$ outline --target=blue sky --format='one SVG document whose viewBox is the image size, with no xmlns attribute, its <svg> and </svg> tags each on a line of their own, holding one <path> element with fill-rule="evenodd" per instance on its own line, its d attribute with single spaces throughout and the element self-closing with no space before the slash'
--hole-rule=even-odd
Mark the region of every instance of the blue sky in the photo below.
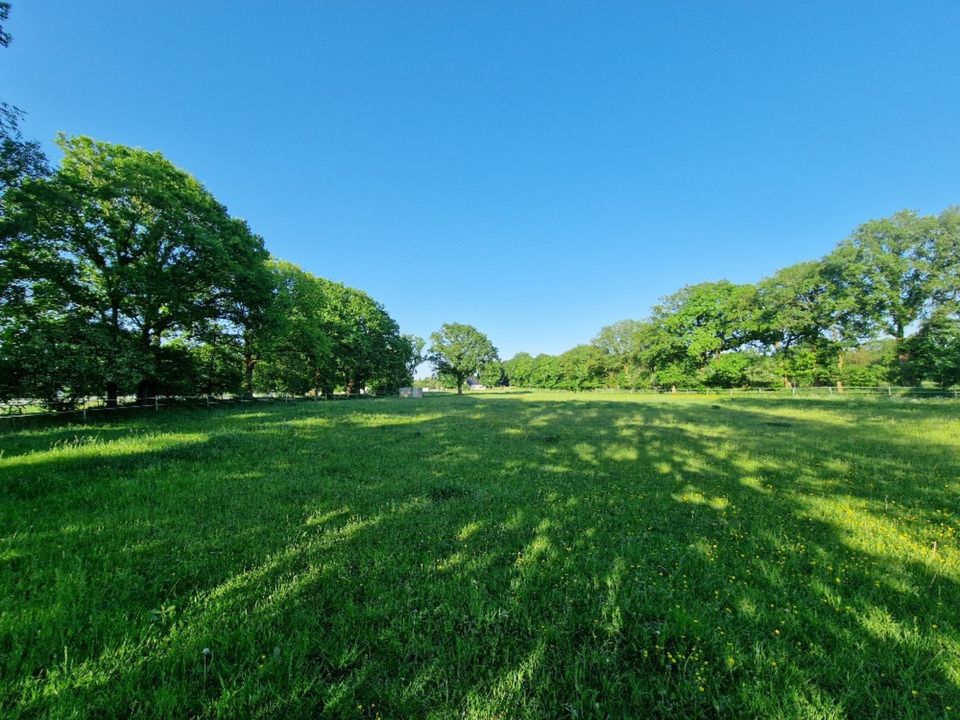
<svg viewBox="0 0 960 720">
<path fill-rule="evenodd" d="M 641 318 L 658 298 L 687 284 L 724 278 L 750 283 L 786 264 L 822 255 L 859 223 L 906 207 L 932 213 L 960 201 L 960 3 L 538 2 L 162 2 L 12 0 L 10 48 L 0 51 L 0 97 L 28 111 L 25 133 L 48 144 L 58 131 L 158 150 L 200 179 L 235 215 L 247 219 L 272 253 L 322 276 L 364 289 L 383 303 L 405 331 L 427 336 L 444 321 L 467 322 L 486 332 L 506 358 L 521 350 L 556 353 L 591 339 L 602 326 L 624 318 Z"/>
</svg>

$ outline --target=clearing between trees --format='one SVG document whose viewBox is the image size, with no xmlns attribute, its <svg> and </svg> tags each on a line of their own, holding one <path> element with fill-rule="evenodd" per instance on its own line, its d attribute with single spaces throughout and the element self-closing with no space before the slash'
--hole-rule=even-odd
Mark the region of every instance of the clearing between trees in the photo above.
<svg viewBox="0 0 960 720">
<path fill-rule="evenodd" d="M 960 409 L 956 402 L 885 399 L 585 395 L 512 391 L 456 396 L 133 413 L 86 425 L 34 425 L 0 433 L 0 706 L 5 717 L 597 717 L 955 717 L 960 709 Z"/>
</svg>

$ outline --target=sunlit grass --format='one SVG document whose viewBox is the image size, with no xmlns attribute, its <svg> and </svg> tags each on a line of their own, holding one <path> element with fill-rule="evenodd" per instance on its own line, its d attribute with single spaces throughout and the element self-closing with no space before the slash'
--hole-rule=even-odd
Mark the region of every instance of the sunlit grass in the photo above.
<svg viewBox="0 0 960 720">
<path fill-rule="evenodd" d="M 634 717 L 960 717 L 960 408 L 956 403 L 889 399 L 791 399 L 492 393 L 407 400 L 266 405 L 126 415 L 100 424 L 35 426 L 0 434 L 0 714 L 4 717 Z"/>
</svg>

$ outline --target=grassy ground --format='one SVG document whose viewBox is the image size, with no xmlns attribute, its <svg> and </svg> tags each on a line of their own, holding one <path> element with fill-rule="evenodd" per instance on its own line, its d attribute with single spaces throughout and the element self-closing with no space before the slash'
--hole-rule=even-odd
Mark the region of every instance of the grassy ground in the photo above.
<svg viewBox="0 0 960 720">
<path fill-rule="evenodd" d="M 125 415 L 101 424 L 44 426 L 0 433 L 0 713 L 4 717 L 463 717 L 467 718 L 630 717 L 936 718 L 960 716 L 960 404 L 932 401 L 594 396 L 511 393 L 407 400 L 263 405 Z"/>
</svg>

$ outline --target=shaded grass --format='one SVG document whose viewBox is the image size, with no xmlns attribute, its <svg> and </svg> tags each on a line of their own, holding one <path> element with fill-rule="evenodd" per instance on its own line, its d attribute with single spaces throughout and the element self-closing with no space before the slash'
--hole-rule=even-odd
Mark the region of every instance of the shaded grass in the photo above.
<svg viewBox="0 0 960 720">
<path fill-rule="evenodd" d="M 493 393 L 473 396 L 165 412 L 120 418 L 104 424 L 38 427 L 0 436 L 0 711 L 8 717 L 786 717 L 954 717 L 960 707 L 960 418 L 957 404 L 876 400 L 591 396 Z"/>
</svg>

